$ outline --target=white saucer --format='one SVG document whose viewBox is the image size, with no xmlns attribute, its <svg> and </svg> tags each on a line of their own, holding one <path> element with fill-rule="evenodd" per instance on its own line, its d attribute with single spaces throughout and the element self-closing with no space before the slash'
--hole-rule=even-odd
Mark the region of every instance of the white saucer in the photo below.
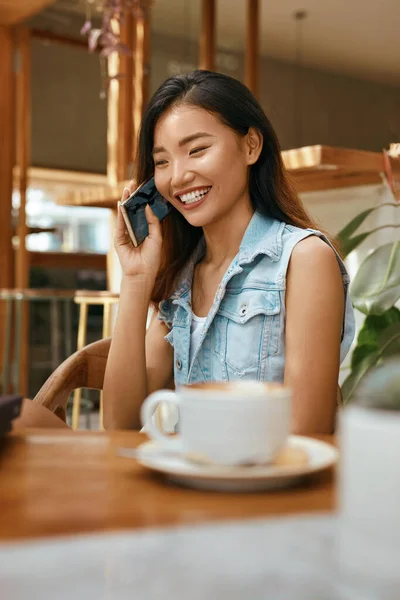
<svg viewBox="0 0 400 600">
<path fill-rule="evenodd" d="M 136 450 L 136 459 L 139 464 L 152 470 L 163 474 L 172 482 L 189 487 L 219 491 L 251 491 L 264 490 L 293 485 L 308 475 L 325 469 L 336 463 L 338 456 L 338 450 L 330 444 L 311 438 L 291 435 L 288 441 L 288 448 L 298 448 L 306 452 L 309 460 L 304 464 L 282 465 L 266 465 L 231 467 L 193 463 L 187 460 L 182 456 L 163 451 L 162 443 L 150 441 L 143 444 Z"/>
</svg>

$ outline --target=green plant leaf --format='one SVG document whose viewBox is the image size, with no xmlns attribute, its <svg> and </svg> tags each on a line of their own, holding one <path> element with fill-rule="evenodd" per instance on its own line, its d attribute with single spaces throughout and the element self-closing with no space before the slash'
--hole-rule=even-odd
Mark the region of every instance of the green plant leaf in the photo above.
<svg viewBox="0 0 400 600">
<path fill-rule="evenodd" d="M 380 337 L 379 341 L 378 350 L 382 357 L 387 357 L 395 355 L 400 354 L 400 324 L 396 323 L 385 330 Z"/>
<path fill-rule="evenodd" d="M 373 352 L 368 354 L 358 363 L 356 368 L 354 368 L 341 386 L 343 401 L 345 403 L 349 402 L 353 397 L 361 380 L 370 369 L 376 365 L 380 357 L 379 352 Z"/>
<path fill-rule="evenodd" d="M 400 311 L 395 307 L 393 307 L 380 315 L 368 315 L 365 319 L 362 327 L 358 335 L 357 341 L 357 345 L 353 351 L 351 361 L 351 369 L 355 369 L 360 362 L 368 355 L 378 350 L 380 340 L 385 331 L 393 325 L 400 324 Z"/>
<path fill-rule="evenodd" d="M 400 411 L 400 355 L 388 358 L 381 362 L 370 370 L 363 378 L 357 390 L 357 402 L 363 407 L 381 410 L 396 411 Z"/>
<path fill-rule="evenodd" d="M 369 231 L 357 235 L 353 237 L 345 239 L 342 241 L 340 241 L 340 249 L 344 259 L 360 244 L 368 237 L 373 233 L 373 231 Z"/>
<path fill-rule="evenodd" d="M 364 221 L 371 213 L 379 208 L 379 206 L 374 207 L 361 212 L 348 223 L 336 236 L 336 238 L 340 244 L 342 249 L 342 244 L 346 243 L 346 242 L 359 227 Z"/>
<path fill-rule="evenodd" d="M 377 227 L 371 230 L 357 235 L 353 237 L 347 239 L 343 241 L 340 248 L 344 258 L 357 247 L 361 243 L 368 237 L 372 234 L 384 229 L 391 228 L 400 228 L 400 224 L 388 224 L 390 225 L 385 225 Z"/>
<path fill-rule="evenodd" d="M 340 246 L 341 252 L 345 258 L 351 252 L 363 241 L 373 233 L 384 228 L 396 226 L 397 225 L 390 224 L 378 227 L 353 237 L 351 237 L 368 216 L 374 211 L 386 206 L 391 206 L 396 208 L 400 207 L 400 203 L 387 202 L 389 203 L 383 203 L 361 212 L 336 235 L 336 238 Z"/>
<path fill-rule="evenodd" d="M 366 352 L 366 344 L 360 346 L 359 355 L 359 360 L 352 370 L 350 374 L 346 379 L 342 386 L 342 396 L 345 403 L 351 400 L 355 396 L 357 389 L 365 375 L 383 359 L 396 355 L 400 355 L 400 323 L 396 322 L 384 330 L 379 337 L 376 349 L 372 351 L 372 345 L 369 345 L 371 352 Z"/>
<path fill-rule="evenodd" d="M 397 240 L 396 242 L 378 247 L 375 251 L 368 255 L 360 266 L 356 275 L 352 283 L 350 291 L 354 306 L 366 315 L 371 314 L 380 315 L 394 305 L 400 297 L 400 244 Z"/>
<path fill-rule="evenodd" d="M 394 306 L 380 315 L 368 315 L 365 319 L 362 327 L 359 332 L 357 340 L 357 346 L 367 345 L 371 346 L 378 347 L 379 339 L 385 330 L 396 323 L 400 323 L 400 310 L 395 307 Z"/>
<path fill-rule="evenodd" d="M 377 351 L 377 344 L 370 343 L 372 344 L 357 344 L 352 353 L 351 360 L 351 368 L 352 370 L 356 369 L 361 362 L 369 355 Z"/>
</svg>

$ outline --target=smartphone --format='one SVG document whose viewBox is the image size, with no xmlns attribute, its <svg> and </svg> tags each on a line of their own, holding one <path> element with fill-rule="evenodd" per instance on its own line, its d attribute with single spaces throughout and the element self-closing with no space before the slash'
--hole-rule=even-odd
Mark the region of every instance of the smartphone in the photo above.
<svg viewBox="0 0 400 600">
<path fill-rule="evenodd" d="M 134 246 L 136 247 L 143 243 L 149 232 L 145 211 L 146 204 L 150 205 L 154 213 L 160 222 L 167 216 L 170 211 L 171 207 L 167 200 L 159 193 L 155 185 L 154 177 L 152 177 L 136 189 L 120 206 L 121 212 L 125 222 L 129 236 Z"/>
</svg>

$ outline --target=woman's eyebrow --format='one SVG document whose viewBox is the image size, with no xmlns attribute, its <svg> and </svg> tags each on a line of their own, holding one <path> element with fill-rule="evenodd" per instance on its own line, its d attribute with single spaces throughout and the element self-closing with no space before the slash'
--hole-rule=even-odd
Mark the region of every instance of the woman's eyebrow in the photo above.
<svg viewBox="0 0 400 600">
<path fill-rule="evenodd" d="M 216 137 L 204 132 L 198 132 L 193 134 L 192 134 L 181 139 L 178 144 L 180 148 L 181 147 L 193 141 L 201 138 L 210 137 Z M 153 148 L 153 155 L 157 153 L 164 152 L 165 148 L 161 146 L 158 146 Z"/>
</svg>

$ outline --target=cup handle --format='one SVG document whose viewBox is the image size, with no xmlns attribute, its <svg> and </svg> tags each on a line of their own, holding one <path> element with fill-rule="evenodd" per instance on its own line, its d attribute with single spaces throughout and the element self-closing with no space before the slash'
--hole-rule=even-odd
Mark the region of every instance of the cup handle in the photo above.
<svg viewBox="0 0 400 600">
<path fill-rule="evenodd" d="M 155 392 L 146 398 L 141 407 L 141 411 L 140 416 L 144 431 L 150 438 L 162 442 L 163 446 L 169 450 L 182 451 L 182 444 L 181 440 L 170 436 L 163 433 L 154 422 L 152 418 L 159 404 L 163 402 L 169 403 L 179 407 L 180 401 L 175 392 L 168 390 L 162 390 Z"/>
</svg>

